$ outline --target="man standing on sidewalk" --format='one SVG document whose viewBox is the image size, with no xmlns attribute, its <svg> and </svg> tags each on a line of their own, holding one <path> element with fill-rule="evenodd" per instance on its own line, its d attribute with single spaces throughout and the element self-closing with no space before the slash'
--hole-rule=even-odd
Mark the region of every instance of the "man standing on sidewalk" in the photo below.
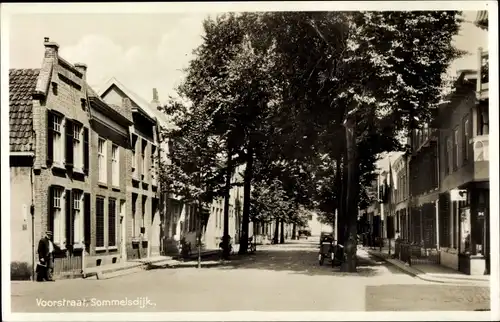
<svg viewBox="0 0 500 322">
<path fill-rule="evenodd" d="M 47 231 L 44 235 L 40 240 L 38 246 L 38 253 L 39 261 L 45 268 L 45 274 L 43 274 L 43 279 L 50 281 L 54 281 L 53 277 L 54 259 L 53 255 L 54 249 L 54 245 L 51 240 L 52 232 Z"/>
</svg>

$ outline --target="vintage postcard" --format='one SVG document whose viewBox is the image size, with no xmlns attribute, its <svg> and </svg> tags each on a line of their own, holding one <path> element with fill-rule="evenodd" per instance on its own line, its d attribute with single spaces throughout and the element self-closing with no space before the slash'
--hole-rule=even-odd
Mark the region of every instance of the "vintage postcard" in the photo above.
<svg viewBox="0 0 500 322">
<path fill-rule="evenodd" d="M 142 320 L 465 320 L 499 320 L 499 316 L 498 119 L 498 4 L 492 1 L 465 1 L 299 2 L 47 3 L 1 4 L 2 164 L 2 314 L 5 321 Z"/>
</svg>

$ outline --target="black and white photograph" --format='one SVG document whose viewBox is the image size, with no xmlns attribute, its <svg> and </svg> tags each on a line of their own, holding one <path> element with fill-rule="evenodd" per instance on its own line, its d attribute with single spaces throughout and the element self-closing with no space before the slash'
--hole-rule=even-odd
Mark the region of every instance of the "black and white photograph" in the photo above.
<svg viewBox="0 0 500 322">
<path fill-rule="evenodd" d="M 4 320 L 215 320 L 358 320 L 411 319 L 495 321 L 499 319 L 498 98 L 498 4 L 493 1 L 394 1 L 378 2 L 291 2 L 61 3 L 1 4 L 2 150 L 2 314 Z"/>
</svg>

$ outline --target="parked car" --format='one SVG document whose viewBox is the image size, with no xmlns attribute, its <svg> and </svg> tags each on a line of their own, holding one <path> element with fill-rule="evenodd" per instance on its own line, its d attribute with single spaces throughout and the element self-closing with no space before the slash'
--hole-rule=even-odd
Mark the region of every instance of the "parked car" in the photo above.
<svg viewBox="0 0 500 322">
<path fill-rule="evenodd" d="M 298 233 L 298 237 L 299 239 L 304 238 L 307 240 L 309 236 L 310 237 L 311 236 L 311 232 L 308 230 L 299 230 Z"/>
</svg>

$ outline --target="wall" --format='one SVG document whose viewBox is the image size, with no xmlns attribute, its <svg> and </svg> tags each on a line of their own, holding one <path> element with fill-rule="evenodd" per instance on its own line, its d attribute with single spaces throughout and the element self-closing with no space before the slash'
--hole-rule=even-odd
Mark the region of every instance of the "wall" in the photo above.
<svg viewBox="0 0 500 322">
<path fill-rule="evenodd" d="M 467 160 L 464 160 L 462 145 L 464 144 L 463 139 L 463 128 L 462 124 L 464 116 L 469 115 L 469 135 L 471 139 L 475 131 L 475 101 L 475 96 L 473 88 L 469 90 L 465 89 L 463 96 L 445 111 L 441 112 L 446 114 L 441 125 L 439 146 L 440 168 L 440 191 L 443 192 L 453 189 L 465 183 L 473 180 L 474 169 L 473 158 L 473 148 L 472 144 L 468 143 L 468 151 Z M 452 168 L 451 174 L 446 172 L 447 153 L 446 138 L 450 137 L 453 144 L 453 129 L 458 127 L 459 147 L 459 152 L 458 167 L 455 169 Z"/>
<path fill-rule="evenodd" d="M 310 228 L 311 232 L 311 236 L 318 236 L 323 232 L 332 232 L 333 230 L 331 226 L 322 224 L 318 219 L 318 214 L 313 212 L 311 212 L 312 218 L 308 222 L 308 227 Z"/>
<path fill-rule="evenodd" d="M 79 189 L 86 193 L 90 191 L 89 179 L 86 175 L 73 173 L 65 169 L 63 165 L 47 164 L 47 141 L 48 137 L 47 120 L 47 108 L 63 114 L 67 118 L 77 120 L 85 127 L 89 128 L 89 124 L 87 112 L 88 105 L 82 104 L 82 99 L 86 100 L 86 86 L 84 77 L 75 67 L 68 64 L 58 57 L 57 48 L 49 44 L 46 48 L 45 56 L 37 85 L 37 89 L 41 88 L 45 90 L 40 84 L 47 84 L 48 88 L 46 100 L 34 100 L 33 111 L 33 121 L 36 138 L 35 181 L 35 230 L 35 240 L 40 240 L 43 232 L 49 228 L 48 217 L 48 188 L 52 185 L 59 185 L 67 189 Z M 70 253 L 65 250 L 65 245 L 60 245 L 64 251 L 56 253 L 55 268 L 56 275 L 66 269 L 71 268 L 77 270 L 81 264 L 77 260 L 68 262 Z M 90 167 L 88 172 L 94 171 Z M 76 257 L 81 255 L 75 252 Z"/>
<path fill-rule="evenodd" d="M 120 217 L 121 203 L 130 204 L 131 196 L 126 192 L 128 182 L 127 178 L 130 178 L 130 169 L 129 165 L 130 151 L 127 145 L 128 136 L 118 141 L 114 131 L 105 126 L 93 121 L 90 133 L 90 166 L 94 171 L 90 172 L 91 184 L 91 247 L 89 255 L 86 259 L 87 267 L 117 263 L 126 259 L 122 253 L 122 237 L 121 235 L 123 222 Z M 104 197 L 104 247 L 96 248 L 96 200 L 97 196 Z M 108 246 L 109 226 L 109 210 L 108 206 L 110 197 L 116 199 L 116 224 L 115 228 L 116 236 L 116 246 L 112 247 Z M 106 167 L 107 177 L 105 183 L 100 182 L 99 178 L 98 155 L 98 144 L 99 138 L 106 139 Z M 119 185 L 115 187 L 112 183 L 112 166 L 111 157 L 113 144 L 118 145 L 119 169 Z M 122 125 L 122 130 L 127 131 L 128 129 Z M 107 121 L 103 117 L 102 121 Z"/>
<path fill-rule="evenodd" d="M 11 161 L 10 174 L 10 196 L 11 222 L 10 226 L 11 236 L 11 261 L 18 261 L 27 262 L 30 266 L 32 262 L 32 221 L 30 212 L 31 198 L 31 192 L 32 190 L 30 177 L 31 167 L 12 166 Z M 35 229 L 39 230 L 40 228 Z"/>
</svg>

